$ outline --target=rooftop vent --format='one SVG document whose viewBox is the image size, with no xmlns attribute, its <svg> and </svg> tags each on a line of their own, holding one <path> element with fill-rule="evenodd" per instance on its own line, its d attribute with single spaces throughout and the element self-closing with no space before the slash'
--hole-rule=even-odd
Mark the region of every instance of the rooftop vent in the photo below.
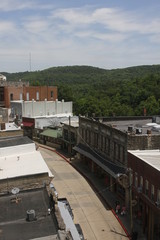
<svg viewBox="0 0 160 240">
<path fill-rule="evenodd" d="M 136 134 L 142 134 L 142 128 L 136 128 Z"/>
<path fill-rule="evenodd" d="M 35 221 L 36 220 L 35 211 L 35 210 L 30 209 L 32 210 L 27 210 L 27 216 L 26 220 L 30 222 L 31 221 Z"/>
<path fill-rule="evenodd" d="M 133 132 L 133 126 L 128 126 L 128 132 Z"/>
</svg>

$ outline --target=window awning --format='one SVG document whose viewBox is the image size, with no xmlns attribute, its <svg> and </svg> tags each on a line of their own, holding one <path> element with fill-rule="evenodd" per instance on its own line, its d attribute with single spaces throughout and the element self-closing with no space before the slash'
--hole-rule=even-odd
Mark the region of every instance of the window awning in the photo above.
<svg viewBox="0 0 160 240">
<path fill-rule="evenodd" d="M 122 167 L 113 162 L 110 161 L 105 158 L 98 153 L 90 147 L 87 146 L 80 143 L 72 149 L 74 149 L 74 150 L 90 159 L 93 161 L 104 170 L 109 173 L 109 174 L 115 178 L 116 178 L 118 173 L 125 173 L 126 168 L 122 166 Z"/>
<path fill-rule="evenodd" d="M 35 124 L 32 122 L 22 122 L 23 126 L 26 127 L 31 127 Z"/>
</svg>

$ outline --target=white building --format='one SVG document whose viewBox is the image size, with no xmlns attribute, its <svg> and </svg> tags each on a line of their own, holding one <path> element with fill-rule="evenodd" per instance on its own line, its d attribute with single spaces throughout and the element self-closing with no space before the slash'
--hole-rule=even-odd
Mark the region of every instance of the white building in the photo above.
<svg viewBox="0 0 160 240">
<path fill-rule="evenodd" d="M 52 174 L 39 151 L 36 150 L 36 146 L 34 142 L 27 137 L 13 137 L 11 138 L 7 138 L 0 141 L 0 193 L 5 192 L 10 192 L 14 187 L 18 187 L 21 190 L 25 190 L 25 189 L 41 187 L 45 184 L 49 184 L 53 178 Z"/>
<path fill-rule="evenodd" d="M 5 78 L 7 77 L 1 74 L 0 75 L 0 81 L 6 81 L 7 79 Z"/>
<path fill-rule="evenodd" d="M 13 118 L 17 115 L 18 115 L 18 119 L 22 120 L 22 117 L 31 118 L 43 117 L 62 116 L 60 115 L 67 116 L 71 116 L 72 114 L 72 102 L 64 102 L 64 100 L 60 101 L 56 100 L 57 101 L 46 101 L 48 100 L 42 101 L 36 101 L 34 100 L 30 101 L 26 101 L 20 100 L 22 101 L 11 101 L 11 114 Z"/>
</svg>

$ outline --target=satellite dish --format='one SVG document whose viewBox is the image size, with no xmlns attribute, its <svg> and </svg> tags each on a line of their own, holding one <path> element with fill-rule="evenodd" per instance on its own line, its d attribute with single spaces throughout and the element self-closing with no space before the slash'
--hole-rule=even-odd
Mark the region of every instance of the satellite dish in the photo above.
<svg viewBox="0 0 160 240">
<path fill-rule="evenodd" d="M 16 187 L 12 189 L 11 192 L 14 196 L 15 195 L 18 194 L 20 190 L 18 190 L 20 189 Z"/>
</svg>

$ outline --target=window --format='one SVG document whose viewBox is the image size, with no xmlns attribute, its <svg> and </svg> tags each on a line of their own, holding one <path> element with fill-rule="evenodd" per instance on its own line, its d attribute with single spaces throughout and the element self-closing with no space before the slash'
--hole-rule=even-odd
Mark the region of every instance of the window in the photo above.
<svg viewBox="0 0 160 240">
<path fill-rule="evenodd" d="M 109 156 L 110 154 L 110 139 L 106 138 L 105 139 L 105 151 Z"/>
<path fill-rule="evenodd" d="M 100 147 L 103 152 L 103 136 L 101 134 L 101 147 Z"/>
<path fill-rule="evenodd" d="M 148 180 L 146 180 L 145 183 L 145 193 L 148 197 Z"/>
<path fill-rule="evenodd" d="M 53 98 L 53 91 L 51 91 L 51 98 Z"/>
<path fill-rule="evenodd" d="M 140 187 L 143 188 L 143 178 L 144 177 L 140 176 Z"/>
<path fill-rule="evenodd" d="M 36 100 L 39 100 L 39 92 L 37 90 L 36 95 Z"/>
<path fill-rule="evenodd" d="M 83 128 L 81 129 L 82 133 L 81 136 L 84 141 L 84 136 L 85 138 L 84 133 L 84 129 Z"/>
<path fill-rule="evenodd" d="M 135 171 L 135 180 L 134 178 L 135 182 L 135 186 L 137 189 L 138 185 L 138 175 Z"/>
<path fill-rule="evenodd" d="M 24 94 L 20 93 L 20 100 L 23 100 L 23 95 Z"/>
<path fill-rule="evenodd" d="M 86 142 L 90 144 L 90 131 L 88 130 L 86 130 L 87 134 L 86 132 L 87 135 Z"/>
<path fill-rule="evenodd" d="M 10 101 L 14 100 L 13 99 L 13 93 L 11 93 L 10 96 Z"/>
<path fill-rule="evenodd" d="M 94 133 L 94 146 L 97 147 L 98 147 L 98 133 Z"/>
<path fill-rule="evenodd" d="M 157 193 L 157 202 L 160 203 L 160 190 L 158 188 Z"/>
<path fill-rule="evenodd" d="M 151 188 L 151 200 L 154 201 L 154 194 L 155 190 L 154 189 L 154 185 L 152 185 Z"/>
<path fill-rule="evenodd" d="M 64 129 L 64 139 L 67 140 L 68 140 L 68 130 Z"/>
<path fill-rule="evenodd" d="M 26 95 L 26 100 L 29 101 L 29 92 L 27 92 Z"/>
<path fill-rule="evenodd" d="M 73 132 L 71 132 L 71 141 L 75 142 L 75 133 Z"/>
</svg>

